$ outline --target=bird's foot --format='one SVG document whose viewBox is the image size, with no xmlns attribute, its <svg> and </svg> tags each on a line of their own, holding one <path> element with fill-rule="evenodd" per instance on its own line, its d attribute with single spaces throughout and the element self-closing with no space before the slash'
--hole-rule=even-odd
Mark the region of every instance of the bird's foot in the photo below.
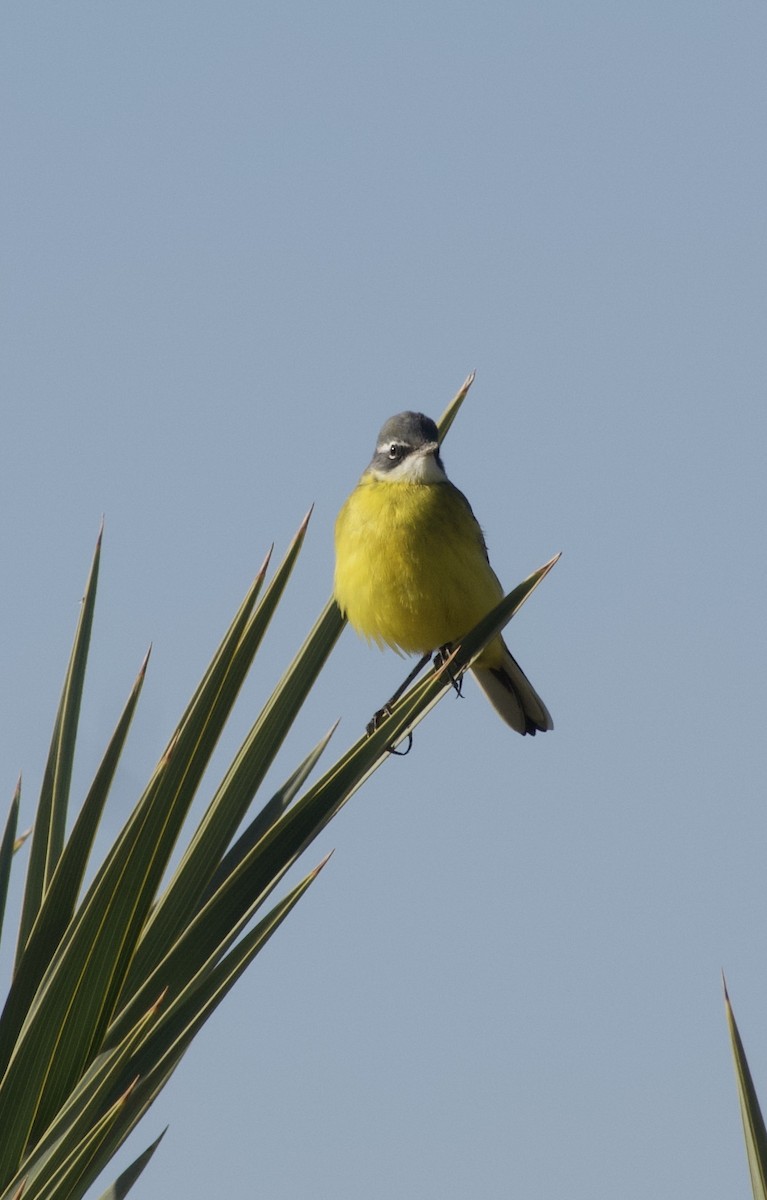
<svg viewBox="0 0 767 1200">
<path fill-rule="evenodd" d="M 447 675 L 456 693 L 457 698 L 463 698 L 463 671 L 455 673 L 449 663 L 450 656 L 452 652 L 452 648 L 450 644 L 445 644 L 435 654 L 433 660 L 435 671 L 438 670 L 447 664 Z"/>
<path fill-rule="evenodd" d="M 392 711 L 388 704 L 375 713 L 372 718 L 367 724 L 366 729 L 368 736 L 372 736 L 380 726 L 385 719 L 390 716 Z"/>
<path fill-rule="evenodd" d="M 386 718 L 390 716 L 392 712 L 392 708 L 388 704 L 377 711 L 367 725 L 366 730 L 368 736 L 372 736 L 380 726 Z M 413 735 L 410 730 L 407 735 L 407 747 L 403 750 L 396 748 L 393 744 L 387 747 L 388 752 L 394 755 L 402 757 L 406 756 L 411 750 L 413 743 Z"/>
</svg>

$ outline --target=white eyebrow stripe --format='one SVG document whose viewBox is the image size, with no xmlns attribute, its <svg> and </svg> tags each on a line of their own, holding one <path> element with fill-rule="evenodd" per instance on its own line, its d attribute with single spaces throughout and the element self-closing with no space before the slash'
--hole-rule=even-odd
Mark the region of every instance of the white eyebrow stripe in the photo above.
<svg viewBox="0 0 767 1200">
<path fill-rule="evenodd" d="M 370 472 L 375 478 L 388 482 L 400 482 L 426 484 L 446 482 L 447 476 L 438 463 L 434 455 L 415 455 L 411 454 L 389 469 L 381 470 L 371 466 Z"/>
</svg>

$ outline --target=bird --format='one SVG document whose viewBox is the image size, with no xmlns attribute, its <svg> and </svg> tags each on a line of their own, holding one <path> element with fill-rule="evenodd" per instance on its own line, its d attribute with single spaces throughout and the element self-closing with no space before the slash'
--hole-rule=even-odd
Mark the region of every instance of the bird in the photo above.
<svg viewBox="0 0 767 1200">
<path fill-rule="evenodd" d="M 339 609 L 359 635 L 383 648 L 387 646 L 401 653 L 427 656 L 459 641 L 503 598 L 503 589 L 490 564 L 485 539 L 467 498 L 448 478 L 443 464 L 437 424 L 421 412 L 406 411 L 389 418 L 380 430 L 372 459 L 341 509 L 335 524 L 334 596 Z M 550 713 L 499 634 L 472 664 L 473 675 L 498 713 L 511 728 L 523 735 L 554 729 Z"/>
</svg>

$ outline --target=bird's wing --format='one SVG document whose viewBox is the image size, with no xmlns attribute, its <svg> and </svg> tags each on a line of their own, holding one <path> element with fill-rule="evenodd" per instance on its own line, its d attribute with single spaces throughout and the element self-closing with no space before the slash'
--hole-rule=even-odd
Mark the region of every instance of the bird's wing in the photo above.
<svg viewBox="0 0 767 1200">
<path fill-rule="evenodd" d="M 484 534 L 477 520 L 469 501 L 465 495 L 456 487 L 452 483 L 448 483 L 456 497 L 460 501 L 467 511 L 472 520 L 475 529 L 476 537 L 485 558 L 489 564 L 489 556 Z"/>
</svg>

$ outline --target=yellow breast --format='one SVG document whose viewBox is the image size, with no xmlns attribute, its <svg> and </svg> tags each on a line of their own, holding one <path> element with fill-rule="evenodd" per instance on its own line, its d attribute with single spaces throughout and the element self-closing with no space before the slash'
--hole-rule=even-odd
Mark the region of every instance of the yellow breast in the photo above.
<svg viewBox="0 0 767 1200">
<path fill-rule="evenodd" d="M 461 638 L 500 600 L 503 591 L 487 560 L 482 533 L 465 499 L 451 483 L 419 484 L 385 481 L 366 474 L 340 511 L 335 528 L 336 561 L 334 591 L 337 602 L 355 629 L 366 638 L 411 653 L 423 654 Z"/>
</svg>

